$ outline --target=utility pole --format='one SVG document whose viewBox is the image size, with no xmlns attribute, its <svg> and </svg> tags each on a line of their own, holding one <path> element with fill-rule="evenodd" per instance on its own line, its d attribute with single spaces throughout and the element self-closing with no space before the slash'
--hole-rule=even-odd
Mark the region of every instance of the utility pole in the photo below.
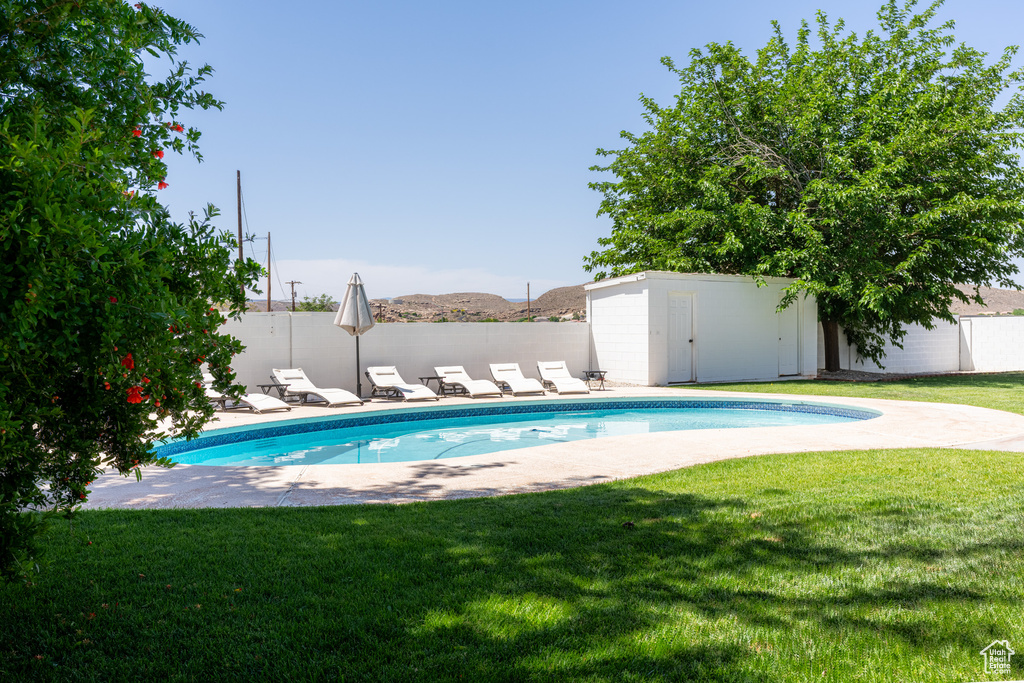
<svg viewBox="0 0 1024 683">
<path fill-rule="evenodd" d="M 238 244 L 238 258 L 239 264 L 244 261 L 243 246 L 243 227 L 241 190 L 240 175 L 240 170 L 236 170 L 237 197 Z M 243 299 L 246 292 L 244 286 L 242 286 Z"/>
<path fill-rule="evenodd" d="M 271 241 L 270 232 L 268 231 L 267 239 L 268 243 L 267 255 L 268 263 L 267 301 L 267 313 L 271 312 L 271 270 L 272 266 L 271 259 Z"/>
<path fill-rule="evenodd" d="M 532 322 L 531 306 L 530 297 L 530 285 L 528 281 L 527 286 L 527 300 L 528 312 L 527 321 Z"/>
<path fill-rule="evenodd" d="M 291 308 L 292 312 L 295 312 L 295 284 L 303 284 L 299 281 L 290 281 L 285 284 L 290 284 L 291 288 L 292 307 Z"/>
</svg>

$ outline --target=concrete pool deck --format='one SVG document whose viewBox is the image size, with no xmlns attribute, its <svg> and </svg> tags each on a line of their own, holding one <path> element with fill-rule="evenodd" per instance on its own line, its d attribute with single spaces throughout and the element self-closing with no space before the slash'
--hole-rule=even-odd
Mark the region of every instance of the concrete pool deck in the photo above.
<svg viewBox="0 0 1024 683">
<path fill-rule="evenodd" d="M 879 410 L 882 416 L 868 420 L 832 425 L 663 432 L 560 443 L 477 456 L 403 463 L 263 467 L 179 465 L 171 469 L 145 467 L 141 481 L 109 472 L 97 478 L 85 509 L 124 508 L 285 507 L 404 502 L 480 497 L 567 488 L 661 472 L 714 461 L 774 453 L 817 451 L 936 447 L 981 448 L 1024 452 L 1024 416 L 988 409 L 961 405 L 837 397 L 744 393 L 656 387 L 618 387 L 589 395 L 604 398 L 755 398 L 835 404 Z M 264 424 L 269 422 L 407 408 L 416 404 L 375 400 L 360 407 L 322 408 L 301 405 L 291 411 L 257 415 L 242 411 L 220 413 L 210 429 Z M 428 405 L 475 405 L 534 400 L 542 397 L 479 399 L 448 397 Z M 549 394 L 542 399 L 556 401 L 559 397 Z M 568 402 L 580 396 L 564 396 Z"/>
</svg>

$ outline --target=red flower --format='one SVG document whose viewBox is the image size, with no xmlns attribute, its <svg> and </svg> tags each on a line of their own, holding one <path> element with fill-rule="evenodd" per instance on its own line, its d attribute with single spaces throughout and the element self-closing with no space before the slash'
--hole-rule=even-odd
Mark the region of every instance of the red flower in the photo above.
<svg viewBox="0 0 1024 683">
<path fill-rule="evenodd" d="M 156 158 L 161 159 L 165 156 L 163 150 L 157 150 L 150 153 Z"/>
<path fill-rule="evenodd" d="M 118 302 L 117 298 L 113 296 L 110 296 L 109 299 L 110 303 L 115 304 Z"/>
<path fill-rule="evenodd" d="M 165 181 L 160 181 L 158 185 L 158 189 L 161 190 L 166 188 L 169 186 L 168 183 L 164 182 Z"/>
<path fill-rule="evenodd" d="M 135 137 L 139 137 L 142 135 L 142 131 L 138 128 L 137 128 L 133 130 L 132 135 Z"/>
<path fill-rule="evenodd" d="M 85 494 L 81 494 L 80 493 L 79 498 L 84 500 L 86 498 Z"/>
<path fill-rule="evenodd" d="M 142 388 L 139 386 L 134 386 L 127 389 L 127 402 L 133 404 L 142 402 L 142 394 L 141 396 Z"/>
<path fill-rule="evenodd" d="M 109 383 L 110 382 L 105 382 L 104 386 L 105 388 L 105 390 L 110 390 L 111 386 Z"/>
<path fill-rule="evenodd" d="M 145 383 L 149 383 L 150 381 L 148 377 L 143 377 L 142 380 Z"/>
<path fill-rule="evenodd" d="M 142 5 L 141 3 L 137 3 L 133 6 L 138 10 L 140 10 L 142 9 Z"/>
<path fill-rule="evenodd" d="M 121 365 L 127 369 L 130 370 L 134 369 L 135 365 L 131 353 L 128 353 L 121 361 Z"/>
<path fill-rule="evenodd" d="M 202 386 L 203 386 L 201 382 L 196 382 L 195 384 L 197 388 L 202 388 Z"/>
<path fill-rule="evenodd" d="M 179 124 L 175 124 L 172 128 L 174 131 L 179 132 L 183 132 L 184 128 Z"/>
</svg>

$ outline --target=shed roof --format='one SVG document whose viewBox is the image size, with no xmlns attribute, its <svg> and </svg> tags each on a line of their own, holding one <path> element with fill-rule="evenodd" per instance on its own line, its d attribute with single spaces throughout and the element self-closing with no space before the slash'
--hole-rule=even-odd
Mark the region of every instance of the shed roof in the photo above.
<svg viewBox="0 0 1024 683">
<path fill-rule="evenodd" d="M 668 271 L 643 271 L 637 273 L 606 279 L 584 285 L 585 290 L 592 290 L 645 280 L 657 280 L 740 282 L 753 282 L 753 277 L 748 275 L 707 273 L 684 273 Z M 793 278 L 771 277 L 764 277 L 765 282 L 775 284 L 793 283 Z"/>
</svg>

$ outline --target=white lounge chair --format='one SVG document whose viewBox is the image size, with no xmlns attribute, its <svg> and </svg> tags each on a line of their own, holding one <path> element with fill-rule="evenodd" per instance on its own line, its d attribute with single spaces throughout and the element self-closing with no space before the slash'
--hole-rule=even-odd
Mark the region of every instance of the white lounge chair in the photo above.
<svg viewBox="0 0 1024 683">
<path fill-rule="evenodd" d="M 465 393 L 474 398 L 491 395 L 498 396 L 504 395 L 502 390 L 490 380 L 474 380 L 469 377 L 463 366 L 437 366 L 433 369 L 437 375 L 443 378 L 444 386 L 449 385 L 462 389 Z"/>
<path fill-rule="evenodd" d="M 363 400 L 349 391 L 338 388 L 322 388 L 315 385 L 309 379 L 301 368 L 292 369 L 273 369 L 271 377 L 283 398 L 292 397 L 298 397 L 301 404 L 309 403 L 309 395 L 320 399 L 330 407 L 346 404 L 363 404 Z"/>
<path fill-rule="evenodd" d="M 570 374 L 564 361 L 538 362 L 537 366 L 544 386 L 554 386 L 556 393 L 560 394 L 567 393 L 590 393 L 590 389 L 584 381 L 574 377 Z"/>
<path fill-rule="evenodd" d="M 389 398 L 401 398 L 405 400 L 421 400 L 430 399 L 439 400 L 439 396 L 423 384 L 413 384 L 405 382 L 399 374 L 394 366 L 375 366 L 366 368 L 365 375 L 373 386 L 371 396 L 381 396 Z"/>
<path fill-rule="evenodd" d="M 275 410 L 292 410 L 290 405 L 274 397 L 262 394 L 245 394 L 238 398 L 238 402 L 229 407 L 227 403 L 233 398 L 212 388 L 215 380 L 212 374 L 203 372 L 203 388 L 208 399 L 213 403 L 218 404 L 221 410 L 235 409 L 244 407 L 258 414 L 263 412 Z"/>
<path fill-rule="evenodd" d="M 543 394 L 545 390 L 542 384 L 534 378 L 526 378 L 522 373 L 518 363 L 502 363 L 500 364 L 490 364 L 490 372 L 495 382 L 500 387 L 509 389 L 513 395 L 536 393 Z"/>
</svg>

